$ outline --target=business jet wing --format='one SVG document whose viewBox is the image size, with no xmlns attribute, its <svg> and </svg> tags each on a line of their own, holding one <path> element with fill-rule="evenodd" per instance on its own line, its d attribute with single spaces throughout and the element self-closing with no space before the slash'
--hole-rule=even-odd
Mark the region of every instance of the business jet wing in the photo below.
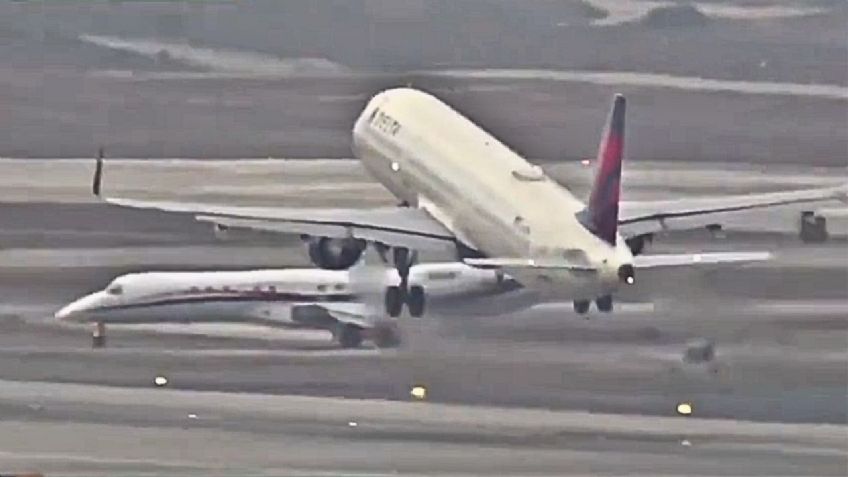
<svg viewBox="0 0 848 477">
<path fill-rule="evenodd" d="M 290 311 L 287 304 L 271 303 L 262 303 L 249 312 L 247 316 L 250 322 L 270 326 L 290 326 L 292 322 L 298 325 L 317 328 L 333 329 L 338 322 L 369 328 L 373 326 L 373 319 L 377 316 L 378 310 L 363 303 L 349 302 L 319 302 L 294 304 Z"/>
<path fill-rule="evenodd" d="M 623 236 L 627 237 L 669 230 L 683 230 L 699 228 L 715 224 L 719 225 L 730 214 L 748 210 L 776 207 L 796 204 L 840 201 L 846 202 L 847 187 L 834 187 L 817 189 L 756 194 L 722 196 L 660 201 L 620 202 L 619 231 Z"/>
<path fill-rule="evenodd" d="M 316 305 L 324 309 L 334 318 L 342 323 L 349 324 L 365 328 L 370 328 L 374 326 L 373 319 L 377 317 L 377 310 L 373 309 L 366 304 L 362 303 L 344 302 L 336 303 L 321 303 Z"/>
</svg>

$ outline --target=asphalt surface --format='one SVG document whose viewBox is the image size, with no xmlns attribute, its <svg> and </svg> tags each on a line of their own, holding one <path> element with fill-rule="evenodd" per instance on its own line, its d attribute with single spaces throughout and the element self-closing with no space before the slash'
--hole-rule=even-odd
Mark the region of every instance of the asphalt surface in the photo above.
<svg viewBox="0 0 848 477">
<path fill-rule="evenodd" d="M 843 239 L 820 245 L 802 245 L 794 234 L 796 210 L 770 216 L 768 222 L 784 234 L 729 230 L 724 239 L 697 232 L 674 239 L 660 237 L 651 251 L 744 249 L 774 251 L 774 261 L 738 268 L 640 276 L 638 286 L 621 296 L 617 314 L 579 317 L 564 303 L 496 317 L 479 312 L 497 301 L 439 308 L 425 320 L 402 319 L 403 346 L 394 350 L 336 350 L 325 332 L 290 332 L 242 326 L 110 327 L 107 349 L 90 349 L 89 329 L 59 324 L 51 316 L 67 300 L 101 287 L 120 272 L 154 269 L 201 269 L 307 265 L 301 244 L 272 237 L 232 237 L 224 242 L 192 219 L 94 204 L 86 189 L 92 161 L 1 161 L 0 169 L 0 374 L 0 471 L 40 470 L 50 475 L 383 475 L 396 473 L 411 475 L 844 475 L 848 464 L 848 347 L 846 246 Z M 351 163 L 258 162 L 235 166 L 224 163 L 114 161 L 105 176 L 110 192 L 140 196 L 258 204 L 283 202 L 287 205 L 372 205 L 392 202 Z M 721 172 L 699 164 L 682 165 L 660 177 L 634 167 L 626 184 L 633 196 L 735 193 L 756 182 L 758 189 L 828 185 L 844 180 L 840 170 L 818 171 L 744 169 Z M 710 362 L 687 362 L 683 356 L 694 340 L 714 340 L 717 356 Z M 554 172 L 584 188 L 579 164 Z M 411 402 L 410 388 L 419 384 L 429 387 L 428 402 Z M 694 418 L 675 416 L 679 402 L 691 402 Z M 154 389 L 153 379 L 160 374 L 170 379 L 167 389 Z M 720 188 L 713 184 L 720 173 L 734 177 Z"/>
<path fill-rule="evenodd" d="M 669 2 L 587 0 L 578 2 L 469 1 L 453 4 L 432 0 L 413 0 L 397 4 L 380 0 L 304 7 L 301 2 L 127 2 L 92 6 L 89 1 L 39 2 L 3 2 L 0 6 L 0 102 L 3 106 L 0 157 L 61 157 L 89 155 L 103 144 L 113 155 L 133 157 L 348 157 L 351 125 L 368 98 L 382 89 L 408 84 L 435 93 L 526 156 L 543 162 L 593 157 L 610 99 L 615 92 L 628 95 L 628 155 L 633 160 L 744 162 L 844 165 L 848 139 L 845 26 L 848 10 L 843 1 L 695 2 L 706 16 L 692 24 L 653 25 L 648 12 Z M 611 14 L 600 24 L 588 13 L 599 7 Z M 626 12 L 634 7 L 643 13 L 632 18 Z M 709 13 L 724 8 L 731 14 Z"/>
</svg>

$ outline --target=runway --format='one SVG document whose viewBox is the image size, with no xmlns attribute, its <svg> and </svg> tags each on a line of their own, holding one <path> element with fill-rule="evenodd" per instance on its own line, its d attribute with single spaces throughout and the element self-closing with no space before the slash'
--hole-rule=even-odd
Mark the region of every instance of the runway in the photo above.
<svg viewBox="0 0 848 477">
<path fill-rule="evenodd" d="M 643 475 L 801 475 L 839 475 L 844 469 L 844 427 L 827 425 L 751 424 L 696 419 L 654 418 L 539 410 L 521 410 L 400 402 L 159 390 L 129 390 L 92 386 L 5 382 L 0 404 L 3 414 L 15 414 L 17 419 L 4 418 L 0 428 L 0 459 L 9 465 L 38 463 L 49 475 L 109 475 L 138 472 L 172 475 L 584 475 L 614 474 Z"/>
<path fill-rule="evenodd" d="M 496 317 L 479 311 L 501 306 L 497 299 L 484 304 L 431 304 L 434 311 L 426 320 L 402 319 L 403 347 L 393 350 L 337 350 L 324 332 L 270 330 L 248 326 L 110 327 L 106 349 L 91 349 L 88 329 L 58 324 L 51 314 L 67 301 L 102 286 L 119 273 L 153 269 L 234 269 L 309 265 L 300 241 L 261 236 L 217 238 L 208 227 L 185 217 L 119 209 L 95 203 L 88 193 L 91 160 L 0 161 L 0 419 L 0 470 L 38 470 L 51 475 L 339 475 L 844 475 L 848 460 L 848 326 L 845 291 L 848 286 L 844 240 L 805 246 L 796 237 L 797 210 L 780 212 L 766 220 L 779 233 L 732 229 L 723 238 L 700 232 L 658 239 L 651 247 L 657 253 L 690 250 L 768 250 L 775 254 L 773 261 L 737 268 L 654 276 L 642 274 L 636 287 L 620 296 L 618 314 L 578 317 L 568 304 L 544 306 Z M 114 194 L 249 204 L 370 206 L 392 202 L 354 163 L 343 161 L 226 162 L 116 160 L 107 165 L 107 185 Z M 758 190 L 833 185 L 845 180 L 839 169 L 804 173 L 796 167 L 764 172 L 740 166 L 723 188 L 712 185 L 708 164 L 682 164 L 654 175 L 646 165 L 631 169 L 628 186 L 633 195 L 678 196 Z M 685 351 L 698 339 L 715 341 L 716 358 L 709 362 L 686 362 Z M 550 168 L 579 191 L 588 175 L 578 163 Z M 428 402 L 410 402 L 409 388 L 420 383 L 429 387 Z M 678 402 L 692 402 L 695 418 L 675 416 Z M 161 374 L 170 380 L 167 389 L 153 388 L 153 379 Z"/>
</svg>

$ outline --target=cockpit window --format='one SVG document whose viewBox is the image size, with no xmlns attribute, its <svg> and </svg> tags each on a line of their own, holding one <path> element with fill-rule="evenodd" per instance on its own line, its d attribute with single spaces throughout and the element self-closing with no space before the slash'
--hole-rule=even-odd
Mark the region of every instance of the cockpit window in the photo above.
<svg viewBox="0 0 848 477">
<path fill-rule="evenodd" d="M 111 295 L 121 295 L 123 292 L 123 287 L 119 284 L 113 284 L 106 289 L 107 293 Z"/>
</svg>

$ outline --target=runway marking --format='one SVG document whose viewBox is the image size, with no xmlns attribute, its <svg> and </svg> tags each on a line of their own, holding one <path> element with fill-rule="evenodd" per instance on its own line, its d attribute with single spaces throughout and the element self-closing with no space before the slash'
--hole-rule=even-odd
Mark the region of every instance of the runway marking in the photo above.
<svg viewBox="0 0 848 477">
<path fill-rule="evenodd" d="M 458 68 L 433 71 L 420 71 L 416 73 L 423 76 L 438 76 L 477 80 L 536 80 L 587 83 L 600 85 L 629 86 L 711 92 L 728 92 L 761 95 L 773 95 L 826 98 L 840 100 L 848 100 L 848 88 L 833 84 L 808 84 L 727 80 L 656 73 L 622 71 L 618 72 L 577 70 L 532 69 L 506 68 L 465 69 Z"/>
<path fill-rule="evenodd" d="M 617 302 L 613 314 L 649 314 L 655 312 L 655 303 L 651 302 Z M 566 309 L 570 310 L 574 308 L 572 302 L 558 302 L 556 303 L 541 303 L 533 306 L 523 311 L 557 311 Z"/>
<path fill-rule="evenodd" d="M 18 460 L 55 461 L 59 463 L 72 462 L 70 463 L 117 465 L 148 466 L 185 469 L 207 469 L 211 470 L 222 467 L 219 466 L 201 465 L 196 462 L 163 461 L 159 460 L 100 457 L 92 455 L 81 455 L 77 453 L 49 452 L 24 452 L 20 451 L 8 452 L 0 450 L 0 459 L 13 461 Z M 11 421 L 3 421 L 7 423 Z"/>
<path fill-rule="evenodd" d="M 83 357 L 134 356 L 179 357 L 230 358 L 282 358 L 286 357 L 295 358 L 321 359 L 356 358 L 376 358 L 381 356 L 394 354 L 391 350 L 384 350 L 369 348 L 356 349 L 310 350 L 272 350 L 250 349 L 170 349 L 147 347 L 94 349 L 78 347 L 52 347 L 48 349 L 35 346 L 5 346 L 0 348 L 0 356 L 4 355 L 57 356 L 62 355 Z"/>
</svg>

